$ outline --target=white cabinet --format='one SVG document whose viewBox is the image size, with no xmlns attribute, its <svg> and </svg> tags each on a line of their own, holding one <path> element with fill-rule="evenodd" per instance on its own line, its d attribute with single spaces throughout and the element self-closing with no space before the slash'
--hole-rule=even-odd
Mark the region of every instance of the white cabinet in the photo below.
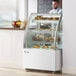
<svg viewBox="0 0 76 76">
<path fill-rule="evenodd" d="M 56 71 L 60 71 L 61 69 L 61 51 L 59 50 L 56 51 L 52 49 L 51 50 L 39 49 L 24 49 L 23 57 L 23 61 L 24 65 L 23 67 L 27 69 L 32 69 L 45 70 Z"/>
</svg>

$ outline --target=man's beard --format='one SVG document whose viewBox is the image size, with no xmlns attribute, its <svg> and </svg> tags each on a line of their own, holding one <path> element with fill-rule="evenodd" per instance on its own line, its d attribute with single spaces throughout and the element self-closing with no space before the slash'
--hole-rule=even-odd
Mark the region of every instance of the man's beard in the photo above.
<svg viewBox="0 0 76 76">
<path fill-rule="evenodd" d="M 57 7 L 55 8 L 53 9 L 55 9 L 59 8 Z"/>
</svg>

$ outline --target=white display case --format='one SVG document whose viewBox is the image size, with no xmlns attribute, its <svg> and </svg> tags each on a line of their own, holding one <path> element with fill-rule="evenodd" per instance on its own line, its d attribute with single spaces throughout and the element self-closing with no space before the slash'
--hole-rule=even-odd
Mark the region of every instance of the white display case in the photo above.
<svg viewBox="0 0 76 76">
<path fill-rule="evenodd" d="M 23 68 L 28 69 L 44 70 L 53 71 L 60 71 L 61 69 L 61 58 L 62 42 L 62 26 L 61 21 L 62 17 L 61 14 L 34 14 L 36 13 L 32 14 L 31 15 L 29 19 L 29 21 L 26 27 L 24 41 L 23 57 Z"/>
</svg>

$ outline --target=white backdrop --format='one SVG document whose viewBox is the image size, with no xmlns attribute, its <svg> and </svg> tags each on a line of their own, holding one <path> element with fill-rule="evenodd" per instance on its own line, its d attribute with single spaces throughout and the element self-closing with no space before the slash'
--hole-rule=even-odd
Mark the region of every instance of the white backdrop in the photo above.
<svg viewBox="0 0 76 76">
<path fill-rule="evenodd" d="M 63 38 L 63 72 L 66 73 L 76 74 L 76 0 L 63 0 L 63 27 L 64 31 Z"/>
</svg>

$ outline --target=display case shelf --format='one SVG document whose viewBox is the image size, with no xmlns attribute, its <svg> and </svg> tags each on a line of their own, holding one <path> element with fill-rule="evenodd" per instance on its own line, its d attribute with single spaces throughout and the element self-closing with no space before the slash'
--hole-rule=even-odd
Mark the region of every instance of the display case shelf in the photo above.
<svg viewBox="0 0 76 76">
<path fill-rule="evenodd" d="M 51 20 L 53 21 L 49 20 L 34 20 L 31 22 L 40 23 L 52 23 L 53 24 L 58 23 L 58 20 Z"/>
</svg>

